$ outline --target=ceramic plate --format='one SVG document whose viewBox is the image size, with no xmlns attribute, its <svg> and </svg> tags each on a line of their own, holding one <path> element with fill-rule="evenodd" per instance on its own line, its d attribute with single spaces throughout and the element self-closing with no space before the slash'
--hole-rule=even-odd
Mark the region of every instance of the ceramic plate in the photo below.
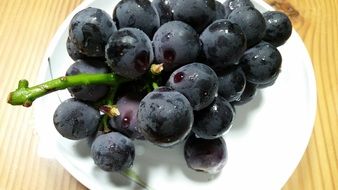
<svg viewBox="0 0 338 190">
<path fill-rule="evenodd" d="M 282 70 L 278 79 L 274 85 L 265 89 L 259 90 L 254 100 L 247 104 L 237 107 L 237 115 L 232 128 L 225 136 L 228 149 L 228 158 L 227 163 L 220 175 L 210 175 L 193 171 L 186 166 L 183 156 L 182 146 L 178 146 L 172 149 L 163 149 L 146 142 L 136 142 L 136 154 L 133 169 L 140 179 L 146 183 L 149 189 L 159 190 L 190 189 L 198 190 L 207 189 L 261 189 L 273 190 L 282 188 L 298 164 L 307 146 L 314 124 L 316 104 L 316 91 L 314 74 L 310 58 L 301 39 L 294 30 L 292 35 L 286 44 L 278 48 L 283 56 Z M 40 135 L 42 150 L 49 150 L 48 154 L 54 156 L 73 176 L 90 189 L 114 189 L 118 190 L 137 189 L 143 189 L 140 185 L 122 174 L 105 172 L 96 167 L 89 154 L 90 150 L 86 140 L 78 141 L 70 141 L 60 136 L 54 128 L 52 120 L 54 111 L 61 101 L 70 97 L 68 90 L 63 90 L 49 95 L 37 100 L 34 105 L 38 131 Z M 73 15 L 80 10 L 89 6 L 100 8 L 111 14 L 117 1 L 101 0 L 85 1 L 71 13 L 60 27 L 50 45 L 41 68 L 38 83 L 64 75 L 69 65 L 73 62 L 69 57 L 66 50 L 66 40 L 68 33 L 68 25 Z M 255 0 L 254 5 L 262 12 L 272 9 L 262 1 Z"/>
</svg>

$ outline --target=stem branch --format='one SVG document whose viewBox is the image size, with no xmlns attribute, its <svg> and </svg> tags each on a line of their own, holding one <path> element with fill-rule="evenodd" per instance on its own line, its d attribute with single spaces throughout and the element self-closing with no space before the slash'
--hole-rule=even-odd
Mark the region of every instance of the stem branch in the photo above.
<svg viewBox="0 0 338 190">
<path fill-rule="evenodd" d="M 7 102 L 12 105 L 22 105 L 26 107 L 31 106 L 34 100 L 40 97 L 55 91 L 65 89 L 69 87 L 83 85 L 101 84 L 105 84 L 115 86 L 117 86 L 122 83 L 128 81 L 128 80 L 112 73 L 106 74 L 82 74 L 70 76 L 66 76 L 60 77 L 32 87 L 28 87 L 28 80 L 20 80 L 17 89 L 9 94 Z"/>
</svg>

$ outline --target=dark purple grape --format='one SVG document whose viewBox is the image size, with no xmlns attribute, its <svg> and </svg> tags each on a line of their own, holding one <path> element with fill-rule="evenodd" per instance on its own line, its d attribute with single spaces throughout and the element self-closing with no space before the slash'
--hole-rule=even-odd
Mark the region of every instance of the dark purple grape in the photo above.
<svg viewBox="0 0 338 190">
<path fill-rule="evenodd" d="M 70 23 L 69 30 L 69 38 L 79 51 L 80 53 L 89 57 L 104 57 L 104 48 L 110 36 L 116 29 L 115 25 L 110 17 L 107 13 L 100 9 L 89 7 L 75 14 Z"/>
<path fill-rule="evenodd" d="M 190 26 L 180 21 L 172 21 L 166 23 L 159 28 L 156 32 L 153 39 L 155 58 L 158 63 L 164 63 L 164 71 L 171 71 L 179 66 L 181 66 L 192 62 L 196 59 L 200 49 L 200 44 L 198 35 L 194 29 Z"/>
<path fill-rule="evenodd" d="M 255 84 L 253 84 L 247 81 L 246 84 L 245 88 L 239 99 L 235 101 L 231 102 L 234 105 L 242 105 L 247 103 L 253 99 L 256 94 L 257 85 Z"/>
<path fill-rule="evenodd" d="M 222 72 L 218 74 L 219 86 L 218 91 L 218 95 L 224 97 L 227 101 L 231 102 L 239 99 L 245 88 L 246 82 L 246 78 L 244 73 L 241 68 L 237 66 L 233 66 L 226 69 Z"/>
<path fill-rule="evenodd" d="M 117 102 L 116 103 L 118 109 L 121 115 L 111 118 L 109 122 L 111 127 L 116 130 L 122 133 L 128 137 L 132 139 L 144 139 L 143 135 L 138 127 L 137 120 L 137 113 L 140 101 L 140 100 L 134 97 L 130 96 L 124 96 L 120 98 L 119 98 Z"/>
<path fill-rule="evenodd" d="M 138 111 L 138 124 L 145 138 L 146 139 L 155 144 L 164 147 L 169 147 L 174 145 L 182 141 L 190 132 L 192 127 L 193 121 L 193 111 L 188 100 L 180 93 L 166 87 L 164 88 L 160 88 L 150 93 L 144 97 L 140 103 Z"/>
<path fill-rule="evenodd" d="M 151 4 L 150 0 L 121 0 L 115 7 L 113 13 L 113 19 L 119 29 L 127 27 L 137 28 L 141 30 L 147 34 L 151 38 L 156 31 L 160 25 L 160 20 L 157 12 L 155 8 Z"/>
<path fill-rule="evenodd" d="M 263 39 L 265 33 L 266 27 L 265 21 L 262 15 L 258 10 L 253 7 L 249 6 L 244 6 L 246 7 L 241 7 L 237 8 L 234 10 L 232 12 L 228 17 L 230 21 L 239 25 L 245 34 L 247 41 L 247 46 L 248 48 L 253 46 L 258 43 Z"/>
<path fill-rule="evenodd" d="M 173 21 L 173 14 L 172 7 L 175 3 L 178 0 L 154 0 L 150 3 L 155 7 L 160 19 L 160 25 L 162 25 L 167 22 L 172 21 Z"/>
<path fill-rule="evenodd" d="M 177 20 L 182 21 L 188 24 L 194 28 L 198 33 L 202 32 L 211 22 L 215 20 L 216 16 L 216 5 L 215 0 L 179 0 L 181 1 L 176 1 L 176 2 L 173 7 L 174 20 Z"/>
<path fill-rule="evenodd" d="M 230 13 L 237 8 L 247 6 L 254 7 L 254 6 L 250 0 L 226 0 L 223 4 L 225 8 L 225 12 L 226 16 L 225 18 L 227 18 Z"/>
<path fill-rule="evenodd" d="M 184 155 L 187 165 L 192 169 L 196 171 L 209 173 L 214 174 L 219 173 L 225 165 L 227 160 L 227 150 L 225 141 L 222 137 L 215 139 L 206 139 L 198 138 L 194 135 L 190 135 L 185 144 L 184 149 Z"/>
<path fill-rule="evenodd" d="M 217 93 L 218 89 L 218 79 L 216 73 L 208 66 L 204 64 L 200 63 L 192 63 L 181 67 L 173 72 L 168 81 L 166 85 L 180 92 L 185 96 L 186 96 L 192 106 L 194 110 L 198 111 L 206 107 L 212 103 Z"/>
<path fill-rule="evenodd" d="M 133 79 L 137 78 L 147 72 L 154 58 L 154 55 L 150 39 L 148 37 L 145 33 L 138 29 L 134 28 L 123 28 L 112 34 L 107 43 L 106 48 L 106 53 L 105 55 L 107 64 L 111 67 L 113 71 L 122 76 Z"/>
<path fill-rule="evenodd" d="M 135 148 L 133 143 L 131 140 L 120 133 L 116 132 L 110 132 L 110 133 L 99 135 L 94 141 L 91 147 L 91 155 L 93 159 L 95 164 L 102 169 L 106 171 L 121 171 L 131 167 L 133 163 L 135 155 Z"/>
<path fill-rule="evenodd" d="M 240 64 L 246 76 L 246 80 L 252 83 L 257 84 L 265 84 L 269 83 L 274 80 L 275 76 L 279 74 L 282 62 L 282 58 L 280 52 L 272 45 L 266 42 L 262 41 L 262 42 L 247 50 L 244 54 L 240 60 Z"/>
<path fill-rule="evenodd" d="M 76 98 L 80 100 L 86 101 L 90 101 L 94 102 L 100 99 L 106 95 L 109 90 L 109 86 L 105 85 L 83 85 L 79 86 L 76 86 L 67 88 L 71 95 Z M 105 65 L 103 61 L 85 60 L 79 59 L 69 67 L 66 73 L 66 76 L 77 75 L 77 74 L 88 73 L 93 73 L 91 74 L 100 73 L 108 73 L 109 69 L 106 64 Z"/>
<path fill-rule="evenodd" d="M 226 14 L 224 5 L 221 3 L 217 1 L 215 1 L 216 5 L 216 13 L 215 20 L 224 19 L 226 18 Z"/>
<path fill-rule="evenodd" d="M 215 98 L 213 103 L 208 106 L 208 107 L 194 113 L 194 122 L 192 130 L 196 135 L 197 137 L 205 139 L 214 139 L 222 136 L 226 132 L 230 129 L 234 116 L 234 111 L 230 103 L 223 98 L 219 96 Z"/>
<path fill-rule="evenodd" d="M 276 11 L 269 11 L 262 14 L 265 20 L 266 24 L 266 30 L 265 35 L 263 39 L 264 41 L 268 42 L 277 47 L 285 43 L 290 36 L 291 36 L 292 30 L 292 24 L 290 20 L 287 15 L 282 12 Z"/>
<path fill-rule="evenodd" d="M 200 37 L 200 39 L 203 45 L 203 51 L 209 65 L 216 70 L 223 69 L 227 67 L 235 64 L 240 58 L 243 54 L 246 48 L 246 38 L 244 33 L 238 25 L 234 24 L 227 20 L 221 19 L 222 20 L 217 20 L 207 27 L 203 32 Z"/>
<path fill-rule="evenodd" d="M 99 111 L 80 101 L 73 99 L 68 99 L 60 104 L 57 108 L 54 113 L 53 119 L 54 125 L 58 132 L 64 137 L 73 140 L 77 140 L 82 139 L 88 137 L 92 135 L 96 132 L 99 123 L 100 115 Z"/>
</svg>

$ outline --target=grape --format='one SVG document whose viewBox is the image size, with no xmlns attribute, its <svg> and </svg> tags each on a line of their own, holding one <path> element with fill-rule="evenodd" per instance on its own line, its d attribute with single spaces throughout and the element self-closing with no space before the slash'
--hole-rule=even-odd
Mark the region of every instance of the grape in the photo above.
<svg viewBox="0 0 338 190">
<path fill-rule="evenodd" d="M 151 92 L 142 99 L 139 106 L 137 122 L 145 138 L 146 139 L 155 144 L 164 147 L 169 147 L 174 145 L 180 142 L 188 135 L 191 130 L 193 122 L 193 111 L 188 100 L 180 93 L 169 88 L 163 87 Z"/>
<path fill-rule="evenodd" d="M 264 36 L 266 28 L 265 20 L 264 19 L 262 15 L 258 10 L 253 7 L 249 6 L 243 6 L 245 7 L 240 7 L 233 10 L 231 14 L 227 17 L 230 21 L 239 25 L 245 34 L 247 41 L 247 46 L 248 48 L 253 46 L 261 41 Z"/>
<path fill-rule="evenodd" d="M 262 42 L 247 50 L 244 54 L 240 61 L 240 65 L 242 68 L 246 76 L 246 79 L 252 83 L 257 84 L 265 84 L 269 83 L 274 80 L 276 76 L 280 71 L 282 59 L 280 52 L 272 45 L 266 42 L 262 41 Z"/>
<path fill-rule="evenodd" d="M 216 5 L 216 13 L 215 20 L 224 19 L 226 18 L 226 14 L 224 5 L 221 3 L 217 1 L 215 1 Z"/>
<path fill-rule="evenodd" d="M 172 7 L 176 0 L 154 0 L 150 3 L 156 8 L 156 10 L 159 15 L 160 21 L 160 25 L 163 25 L 165 23 L 173 20 L 173 14 Z"/>
<path fill-rule="evenodd" d="M 157 12 L 155 8 L 151 5 L 150 1 L 146 0 L 121 0 L 115 7 L 113 13 L 113 19 L 119 29 L 127 27 L 137 28 L 141 30 L 147 34 L 151 38 L 160 25 L 160 20 Z"/>
<path fill-rule="evenodd" d="M 97 101 L 106 95 L 109 89 L 110 88 L 106 85 L 82 85 L 80 86 L 76 86 L 67 88 L 71 95 L 76 98 L 80 100 L 86 101 L 90 101 L 94 102 Z M 66 76 L 77 75 L 77 74 L 86 73 L 107 73 L 109 72 L 109 68 L 102 61 L 86 60 L 79 59 L 69 67 L 66 73 Z"/>
<path fill-rule="evenodd" d="M 194 122 L 192 130 L 199 138 L 208 139 L 214 139 L 222 136 L 224 133 L 230 129 L 234 116 L 234 111 L 230 103 L 223 98 L 219 96 L 214 99 L 216 100 L 206 108 L 201 110 L 194 113 Z"/>
<path fill-rule="evenodd" d="M 140 30 L 135 28 L 124 28 L 113 33 L 108 42 L 106 46 L 106 52 L 105 56 L 108 64 L 112 69 L 116 73 L 127 78 L 135 79 L 147 72 L 154 58 L 152 46 L 150 40 L 146 34 Z"/>
<path fill-rule="evenodd" d="M 176 1 L 176 2 L 173 7 L 174 20 L 177 20 L 182 21 L 190 25 L 191 26 L 199 33 L 203 31 L 205 27 L 207 27 L 211 22 L 215 20 L 216 16 L 216 5 L 215 0 L 179 0 L 181 1 Z"/>
<path fill-rule="evenodd" d="M 187 24 L 180 21 L 172 21 L 166 23 L 159 28 L 156 32 L 153 39 L 155 58 L 158 63 L 163 63 L 165 71 L 171 71 L 177 67 L 183 65 L 193 62 L 196 58 L 199 52 L 200 44 L 198 35 L 194 29 Z"/>
<path fill-rule="evenodd" d="M 283 12 L 275 11 L 269 11 L 262 14 L 265 20 L 266 24 L 266 30 L 265 35 L 263 39 L 264 41 L 268 42 L 277 47 L 285 43 L 290 36 L 292 32 L 292 24 L 287 15 L 286 16 Z"/>
<path fill-rule="evenodd" d="M 246 39 L 245 35 L 241 29 L 237 24 L 234 24 L 229 21 L 225 19 L 221 19 L 214 22 L 205 29 L 201 35 L 200 39 L 203 45 L 203 51 L 209 65 L 215 69 L 222 69 L 228 66 L 234 65 L 240 58 L 244 52 L 246 48 Z"/>
<path fill-rule="evenodd" d="M 107 41 L 111 34 L 116 31 L 116 27 L 111 18 L 107 13 L 100 9 L 89 7 L 75 14 L 70 23 L 69 30 L 69 37 L 81 54 L 91 57 L 104 57 L 104 48 Z"/>
<path fill-rule="evenodd" d="M 250 0 L 227 0 L 222 4 L 224 4 L 226 17 L 224 18 L 227 18 L 230 13 L 237 8 L 247 6 L 254 7 L 254 6 Z"/>
<path fill-rule="evenodd" d="M 111 118 L 109 122 L 112 128 L 120 132 L 128 137 L 132 139 L 144 139 L 143 135 L 138 127 L 137 120 L 137 111 L 139 106 L 139 102 L 141 102 L 136 98 L 129 95 L 119 98 L 116 104 L 118 109 L 121 115 Z"/>
<path fill-rule="evenodd" d="M 82 102 L 72 98 L 65 101 L 60 104 L 57 108 L 54 113 L 53 119 L 54 125 L 58 132 L 64 137 L 73 140 L 79 140 L 94 134 L 96 131 L 99 123 L 100 115 L 98 111 L 86 104 Z"/>
<path fill-rule="evenodd" d="M 93 143 L 91 147 L 91 155 L 96 165 L 102 169 L 106 171 L 121 171 L 131 167 L 133 163 L 135 155 L 135 148 L 133 142 L 128 138 L 121 134 L 117 132 L 109 132 L 111 133 L 104 134 L 97 136 Z"/>
<path fill-rule="evenodd" d="M 235 105 L 242 105 L 247 103 L 253 99 L 256 94 L 257 85 L 255 84 L 253 84 L 247 81 L 246 84 L 245 88 L 239 99 L 232 102 L 231 103 Z"/>
<path fill-rule="evenodd" d="M 192 170 L 214 174 L 219 173 L 225 165 L 227 158 L 227 150 L 225 141 L 222 137 L 215 139 L 206 139 L 198 138 L 194 135 L 190 135 L 185 144 L 184 149 L 184 156 L 187 164 Z"/>
<path fill-rule="evenodd" d="M 200 63 L 192 63 L 181 67 L 173 72 L 168 81 L 166 85 L 178 91 L 187 97 L 194 110 L 198 111 L 206 107 L 211 104 L 215 97 L 218 89 L 218 79 L 216 73 L 208 66 L 204 64 Z"/>
<path fill-rule="evenodd" d="M 246 78 L 244 73 L 241 68 L 237 66 L 233 66 L 228 68 L 224 71 L 222 73 L 218 73 L 219 86 L 218 91 L 218 95 L 224 97 L 227 101 L 231 102 L 239 99 L 245 88 L 246 82 Z"/>
</svg>

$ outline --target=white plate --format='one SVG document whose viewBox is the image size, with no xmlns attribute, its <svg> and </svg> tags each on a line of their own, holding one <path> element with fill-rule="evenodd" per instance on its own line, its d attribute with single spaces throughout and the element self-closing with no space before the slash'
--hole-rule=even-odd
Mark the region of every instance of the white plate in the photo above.
<svg viewBox="0 0 338 190">
<path fill-rule="evenodd" d="M 254 100 L 247 104 L 237 108 L 236 120 L 231 130 L 225 137 L 228 148 L 228 162 L 219 176 L 212 176 L 196 172 L 187 168 L 184 160 L 181 146 L 173 149 L 162 149 L 146 143 L 137 143 L 136 151 L 136 157 L 133 168 L 140 177 L 144 181 L 153 189 L 161 190 L 186 189 L 202 190 L 207 188 L 212 189 L 261 189 L 273 190 L 281 188 L 293 172 L 300 160 L 307 146 L 314 124 L 316 104 L 316 91 L 314 75 L 310 58 L 298 34 L 294 30 L 292 35 L 286 44 L 279 48 L 283 58 L 282 71 L 276 83 L 271 87 L 259 91 Z M 54 93 L 37 100 L 34 106 L 36 115 L 37 129 L 40 133 L 41 145 L 52 151 L 55 157 L 73 176 L 90 189 L 116 189 L 120 190 L 129 189 L 142 189 L 138 185 L 126 177 L 116 173 L 103 172 L 95 166 L 89 155 L 89 149 L 85 141 L 72 141 L 62 138 L 55 129 L 52 122 L 53 113 L 60 101 L 70 97 L 66 90 Z M 54 77 L 63 76 L 72 61 L 67 55 L 66 48 L 67 27 L 72 16 L 81 9 L 90 6 L 100 8 L 111 14 L 117 1 L 99 0 L 91 0 L 83 3 L 72 12 L 58 30 L 47 51 L 39 76 L 39 83 L 52 78 L 51 73 Z M 273 9 L 263 2 L 255 0 L 255 7 L 262 11 Z"/>
</svg>

